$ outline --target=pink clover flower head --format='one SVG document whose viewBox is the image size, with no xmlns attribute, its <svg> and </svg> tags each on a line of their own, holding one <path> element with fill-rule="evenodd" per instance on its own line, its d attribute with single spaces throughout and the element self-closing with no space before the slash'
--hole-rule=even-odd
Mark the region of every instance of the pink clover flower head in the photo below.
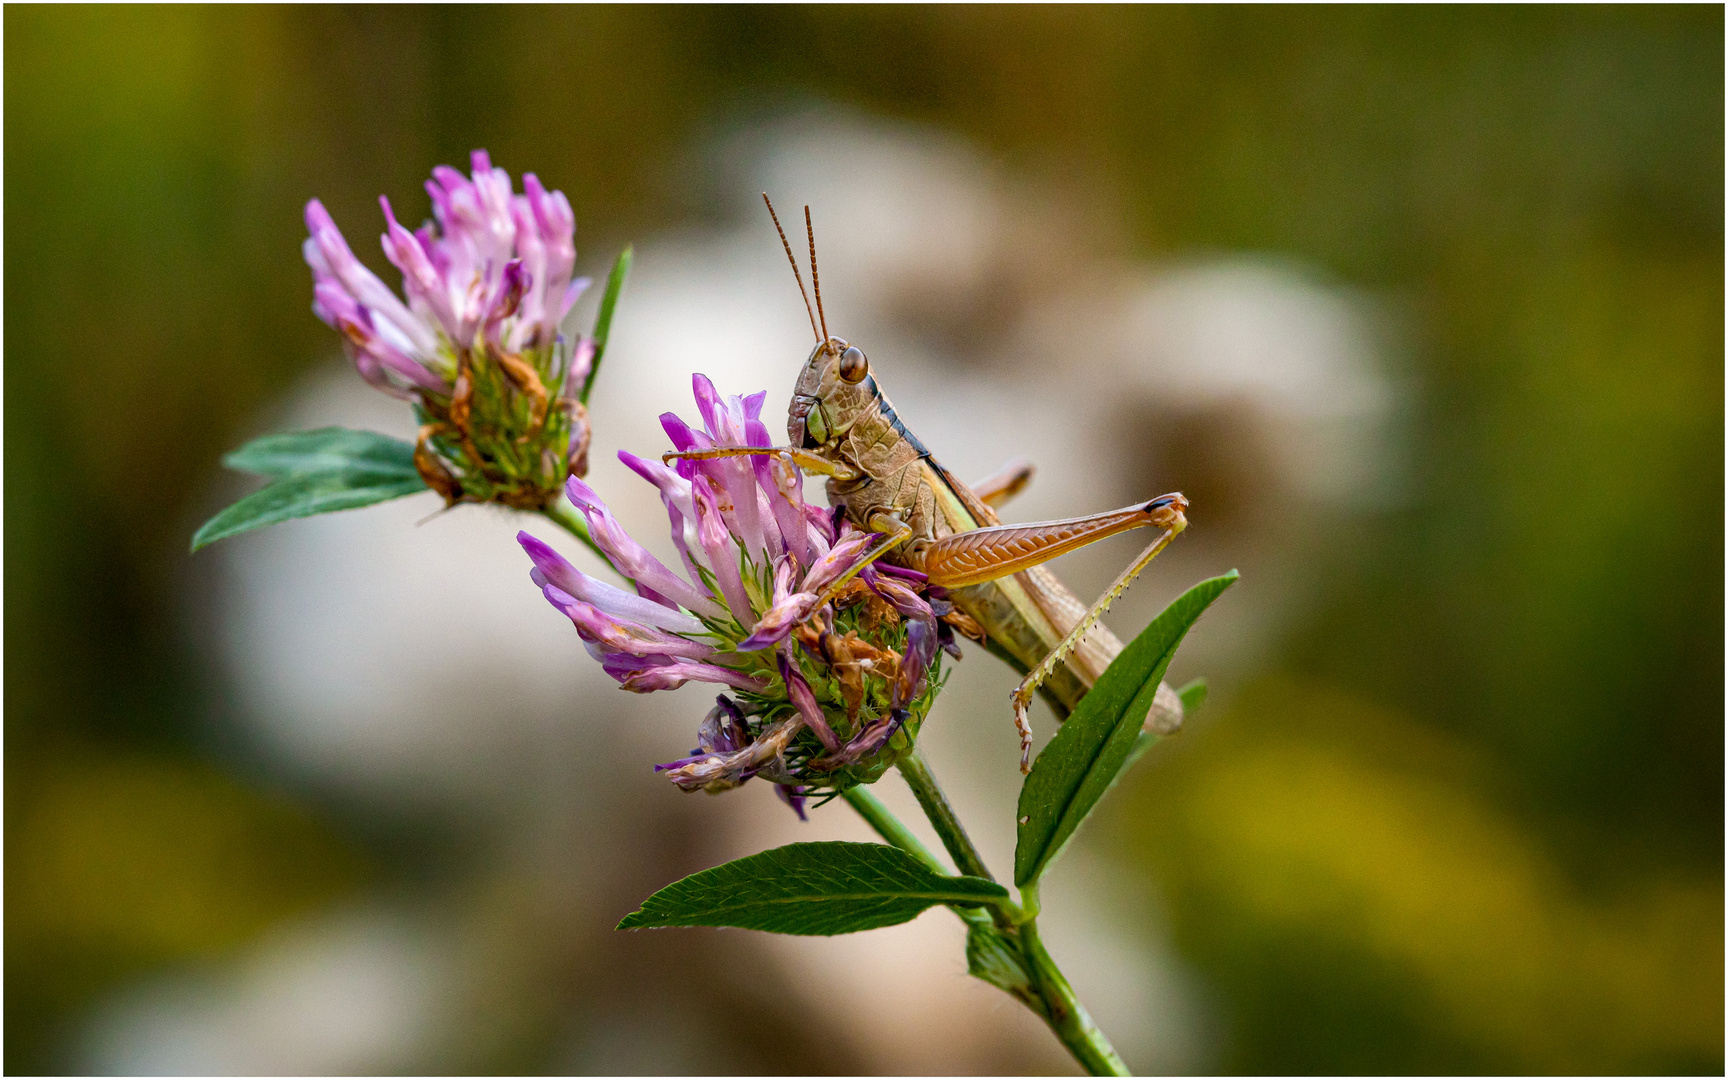
<svg viewBox="0 0 1728 1080">
<path fill-rule="evenodd" d="M 805 799 L 873 780 L 909 749 L 940 684 L 940 646 L 952 647 L 952 637 L 916 575 L 878 573 L 870 563 L 884 537 L 840 523 L 802 503 L 803 475 L 788 458 L 765 455 L 678 461 L 671 466 L 623 452 L 620 460 L 659 491 L 681 567 L 676 571 L 633 538 L 591 486 L 573 476 L 566 491 L 613 570 L 635 585 L 632 593 L 585 575 L 546 544 L 524 532 L 518 538 L 533 564 L 531 577 L 550 603 L 570 619 L 590 653 L 625 690 L 645 693 L 703 681 L 727 688 L 698 729 L 698 744 L 689 755 L 655 767 L 684 790 L 726 791 L 758 775 L 781 786 L 783 797 L 802 814 Z M 669 412 L 660 419 L 675 449 L 772 446 L 760 417 L 765 395 L 722 397 L 705 376 L 696 375 L 693 386 L 702 424 L 696 428 Z"/>
<path fill-rule="evenodd" d="M 593 367 L 594 341 L 562 339 L 559 324 L 589 283 L 575 277 L 574 215 L 564 193 L 547 190 L 533 174 L 524 174 L 521 193 L 514 192 L 511 177 L 477 149 L 470 176 L 440 165 L 426 184 L 433 218 L 412 231 L 399 221 L 387 197 L 379 197 L 386 226 L 381 241 L 385 257 L 403 276 L 400 297 L 357 258 L 319 199 L 308 201 L 303 255 L 313 274 L 313 312 L 343 335 L 345 349 L 363 378 L 383 391 L 419 404 L 424 424 L 417 460 L 423 479 L 449 501 L 493 501 L 535 510 L 556 498 L 565 475 L 585 473 L 589 423 L 578 397 Z M 545 453 L 522 453 L 523 442 L 545 449 Z"/>
<path fill-rule="evenodd" d="M 381 238 L 384 255 L 403 274 L 403 301 L 358 259 L 319 200 L 309 200 L 304 214 L 309 235 L 302 250 L 314 277 L 314 312 L 353 343 L 362 372 L 383 389 L 407 397 L 421 391 L 450 394 L 456 374 L 458 353 L 486 342 L 511 353 L 552 346 L 562 319 L 588 284 L 587 279 L 573 279 L 575 219 L 565 194 L 546 190 L 532 173 L 523 176 L 523 193 L 513 193 L 511 177 L 479 149 L 473 153 L 471 178 L 443 165 L 425 185 L 431 198 L 433 219 L 412 232 L 399 222 L 387 197 L 379 197 L 387 227 Z"/>
</svg>

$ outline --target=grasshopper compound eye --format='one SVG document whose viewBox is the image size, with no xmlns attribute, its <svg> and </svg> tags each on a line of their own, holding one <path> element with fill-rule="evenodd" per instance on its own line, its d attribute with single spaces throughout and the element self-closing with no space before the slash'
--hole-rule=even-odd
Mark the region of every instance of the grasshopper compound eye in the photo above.
<svg viewBox="0 0 1728 1080">
<path fill-rule="evenodd" d="M 842 354 L 839 361 L 839 375 L 846 382 L 855 384 L 860 382 L 869 374 L 868 362 L 864 353 L 855 346 L 849 346 Z"/>
</svg>

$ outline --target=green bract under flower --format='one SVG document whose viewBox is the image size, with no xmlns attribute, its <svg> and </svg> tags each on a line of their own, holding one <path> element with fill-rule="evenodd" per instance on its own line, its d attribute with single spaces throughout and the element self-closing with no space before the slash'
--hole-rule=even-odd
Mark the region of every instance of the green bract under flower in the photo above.
<svg viewBox="0 0 1728 1080">
<path fill-rule="evenodd" d="M 571 351 L 561 339 L 548 347 L 511 355 L 484 341 L 464 356 L 452 395 L 447 400 L 426 394 L 415 409 L 422 425 L 415 457 L 421 476 L 451 504 L 458 502 L 496 502 L 519 509 L 540 510 L 556 500 L 567 475 L 586 475 L 590 428 L 585 407 L 565 387 L 578 388 L 581 380 L 570 381 Z"/>
</svg>

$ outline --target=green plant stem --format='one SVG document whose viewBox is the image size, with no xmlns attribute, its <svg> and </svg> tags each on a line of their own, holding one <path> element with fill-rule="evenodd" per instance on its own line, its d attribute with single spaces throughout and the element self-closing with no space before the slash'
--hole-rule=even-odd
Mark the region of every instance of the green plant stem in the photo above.
<svg viewBox="0 0 1728 1080">
<path fill-rule="evenodd" d="M 1020 907 L 1005 903 L 995 909 L 995 923 L 1017 942 L 1023 965 L 1044 1008 L 1034 1008 L 1080 1065 L 1093 1075 L 1130 1075 L 1104 1033 L 1096 1026 L 1040 939 L 1036 923 L 1039 899 L 1035 882 L 1023 888 Z M 921 753 L 916 749 L 897 764 L 942 841 L 962 873 L 987 878 L 992 877 L 955 812 L 931 772 Z M 973 912 L 966 921 L 983 920 L 982 912 Z M 903 831 L 905 827 L 895 820 L 893 824 Z"/>
<path fill-rule="evenodd" d="M 948 870 L 888 808 L 862 784 L 846 789 L 841 795 L 877 833 L 891 845 L 911 854 L 939 873 L 947 874 Z"/>
<path fill-rule="evenodd" d="M 1038 934 L 1035 918 L 1029 918 L 1019 926 L 1021 951 L 1045 1006 L 1044 1018 L 1054 1033 L 1080 1064 L 1092 1075 L 1127 1076 L 1131 1073 L 1076 997 L 1072 988 L 1044 947 Z"/>
<path fill-rule="evenodd" d="M 924 760 L 921 751 L 915 748 L 898 762 L 898 767 L 959 870 L 964 874 L 994 880 L 947 799 Z"/>
<path fill-rule="evenodd" d="M 585 520 L 581 515 L 564 497 L 560 496 L 556 501 L 542 510 L 544 516 L 573 535 L 609 566 L 611 565 L 605 554 L 592 539 Z"/>
<path fill-rule="evenodd" d="M 939 873 L 947 874 L 948 870 L 940 861 L 875 795 L 861 784 L 845 790 L 841 795 L 878 834 L 891 845 L 908 852 Z M 951 906 L 950 910 L 966 924 L 987 931 L 995 929 L 995 920 L 992 915 L 979 908 Z M 1036 1012 L 1042 1003 L 1036 999 L 1025 1003 Z"/>
</svg>

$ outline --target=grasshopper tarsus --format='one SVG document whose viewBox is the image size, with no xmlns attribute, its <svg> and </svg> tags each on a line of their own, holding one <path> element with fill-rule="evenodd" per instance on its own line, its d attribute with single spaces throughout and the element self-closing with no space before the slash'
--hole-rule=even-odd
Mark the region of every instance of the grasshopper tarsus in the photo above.
<svg viewBox="0 0 1728 1080">
<path fill-rule="evenodd" d="M 1018 688 L 1011 696 L 1011 705 L 1022 749 L 1020 770 L 1024 776 L 1031 772 L 1031 755 L 1033 744 L 1033 733 L 1030 723 L 1027 709 L 1028 701 L 1023 701 Z"/>
</svg>

